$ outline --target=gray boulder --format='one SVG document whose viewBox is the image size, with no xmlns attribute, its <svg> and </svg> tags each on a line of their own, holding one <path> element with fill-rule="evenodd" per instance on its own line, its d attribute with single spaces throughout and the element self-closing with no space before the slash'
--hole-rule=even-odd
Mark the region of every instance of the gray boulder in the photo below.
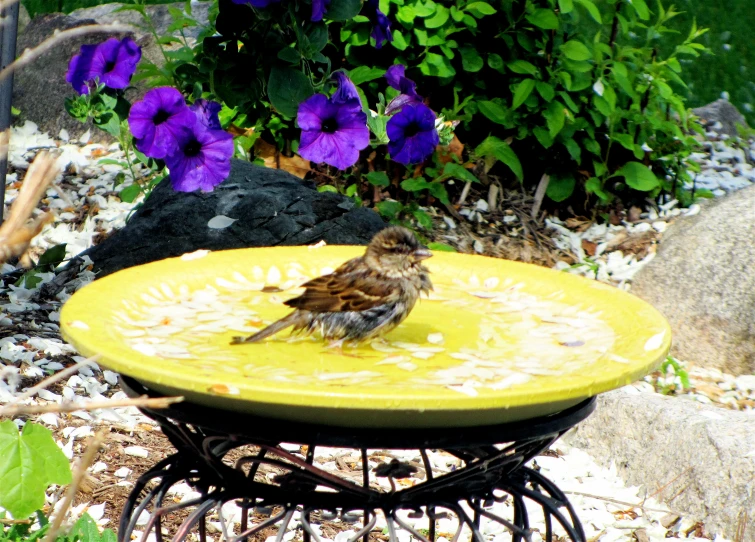
<svg viewBox="0 0 755 542">
<path fill-rule="evenodd" d="M 600 395 L 595 413 L 564 436 L 566 443 L 582 448 L 606 467 L 613 461 L 620 476 L 630 484 L 645 486 L 647 494 L 665 502 L 671 510 L 688 513 L 704 523 L 706 531 L 711 534 L 722 534 L 732 540 L 755 540 L 755 433 L 755 417 L 751 413 L 731 411 L 682 399 L 637 392 L 631 386 Z M 739 529 L 740 534 L 741 538 L 734 538 Z"/>
<path fill-rule="evenodd" d="M 85 252 L 94 262 L 94 270 L 100 277 L 125 268 L 202 249 L 217 250 L 248 247 L 313 244 L 321 240 L 329 244 L 366 244 L 385 224 L 378 214 L 368 208 L 356 208 L 352 200 L 339 194 L 317 191 L 313 183 L 303 181 L 284 171 L 259 167 L 244 161 L 233 160 L 230 176 L 212 192 L 175 193 L 167 179 L 159 185 L 123 228 L 101 243 Z M 231 226 L 221 229 L 211 229 L 207 223 L 220 214 L 236 220 Z"/>
<path fill-rule="evenodd" d="M 72 138 L 76 138 L 91 128 L 91 140 L 95 142 L 111 142 L 112 137 L 88 123 L 83 124 L 69 116 L 64 109 L 65 99 L 75 94 L 65 77 L 71 57 L 79 52 L 80 46 L 87 43 L 99 43 L 112 35 L 100 33 L 92 34 L 61 42 L 27 67 L 16 72 L 14 80 L 13 105 L 21 111 L 21 119 L 34 121 L 43 132 L 56 136 L 62 129 L 66 129 Z M 142 57 L 162 66 L 164 58 L 149 31 L 138 29 L 143 24 L 141 15 L 133 11 L 114 13 L 123 4 L 108 4 L 101 6 L 76 10 L 69 15 L 53 14 L 36 17 L 20 26 L 17 47 L 18 54 L 41 43 L 56 31 L 97 23 L 104 24 L 115 22 L 134 25 L 135 31 L 131 36 L 142 48 Z M 171 21 L 168 11 L 169 6 L 182 7 L 183 3 L 171 5 L 147 5 L 145 9 L 156 26 L 158 34 L 165 34 Z M 207 19 L 208 2 L 194 5 L 193 16 L 204 25 Z M 129 90 L 126 95 L 131 102 L 138 100 L 148 90 L 144 84 L 137 84 L 135 89 Z M 196 38 L 199 28 L 186 28 L 188 39 Z M 116 37 L 121 38 L 128 34 L 111 34 Z"/>
<path fill-rule="evenodd" d="M 753 234 L 755 221 L 755 186 L 738 191 L 707 205 L 699 215 L 678 220 L 665 233 L 655 258 L 634 277 L 631 291 L 653 305 L 665 315 L 671 324 L 674 339 L 672 353 L 682 359 L 737 375 L 755 373 L 755 241 Z"/>
<path fill-rule="evenodd" d="M 720 134 L 726 134 L 730 136 L 738 136 L 737 124 L 747 127 L 745 117 L 728 100 L 720 99 L 719 100 L 698 108 L 692 109 L 692 112 L 700 118 L 704 126 Z"/>
</svg>

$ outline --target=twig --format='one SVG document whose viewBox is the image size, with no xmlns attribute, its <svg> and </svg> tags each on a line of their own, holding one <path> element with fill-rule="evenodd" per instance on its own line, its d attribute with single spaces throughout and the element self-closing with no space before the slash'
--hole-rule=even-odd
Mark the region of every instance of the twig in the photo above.
<svg viewBox="0 0 755 542">
<path fill-rule="evenodd" d="M 606 497 L 575 491 L 564 491 L 564 493 L 576 495 L 600 500 L 633 508 L 637 508 L 642 510 L 667 514 L 670 513 L 677 515 L 682 516 L 683 514 L 668 510 L 657 509 L 645 507 L 643 503 L 632 503 Z"/>
<path fill-rule="evenodd" d="M 163 409 L 168 408 L 171 404 L 183 401 L 183 397 L 150 398 L 145 395 L 139 398 L 115 400 L 94 401 L 80 404 L 70 403 L 38 405 L 17 405 L 2 414 L 9 417 L 21 415 L 27 415 L 54 412 L 55 413 L 63 413 L 79 411 L 87 411 L 120 407 L 144 407 L 156 409 Z"/>
<path fill-rule="evenodd" d="M 549 175 L 543 174 L 535 192 L 533 205 L 531 211 L 531 216 L 533 220 L 537 220 L 537 216 L 539 212 L 549 183 L 550 177 Z"/>
<path fill-rule="evenodd" d="M 36 47 L 32 49 L 27 49 L 13 62 L 0 72 L 0 82 L 22 67 L 30 63 L 55 46 L 59 43 L 67 39 L 94 33 L 108 33 L 135 32 L 136 29 L 131 26 L 115 22 L 108 24 L 99 24 L 82 26 L 62 31 L 55 31 L 52 37 L 45 40 Z"/>
<path fill-rule="evenodd" d="M 488 207 L 490 212 L 494 212 L 498 207 L 498 198 L 500 187 L 496 182 L 490 184 L 488 195 L 488 201 L 487 199 Z"/>
<path fill-rule="evenodd" d="M 59 168 L 55 159 L 47 151 L 37 154 L 29 169 L 17 197 L 13 203 L 7 218 L 0 227 L 0 262 L 6 261 L 12 257 L 20 256 L 26 252 L 30 242 L 52 218 L 52 214 L 46 213 L 38 217 L 30 223 L 28 222 L 39 201 L 50 184 L 59 173 Z M 0 134 L 0 156 L 7 156 L 9 133 L 9 129 Z"/>
<path fill-rule="evenodd" d="M 461 194 L 457 203 L 457 205 L 462 206 L 465 202 L 469 193 L 471 186 L 472 182 L 466 182 L 462 190 Z"/>
<path fill-rule="evenodd" d="M 50 527 L 42 542 L 54 542 L 56 539 L 64 519 L 78 491 L 78 489 L 89 467 L 93 462 L 99 450 L 100 445 L 105 441 L 105 430 L 100 430 L 93 436 L 88 445 L 86 450 L 77 463 L 73 473 L 72 480 L 64 497 L 62 503 L 51 522 Z"/>
<path fill-rule="evenodd" d="M 43 380 L 36 385 L 32 387 L 9 403 L 0 408 L 0 417 L 5 416 L 6 412 L 14 408 L 22 401 L 34 395 L 40 391 L 65 378 L 79 371 L 83 367 L 94 363 L 102 356 L 99 354 L 90 357 L 62 370 L 55 374 Z"/>
</svg>

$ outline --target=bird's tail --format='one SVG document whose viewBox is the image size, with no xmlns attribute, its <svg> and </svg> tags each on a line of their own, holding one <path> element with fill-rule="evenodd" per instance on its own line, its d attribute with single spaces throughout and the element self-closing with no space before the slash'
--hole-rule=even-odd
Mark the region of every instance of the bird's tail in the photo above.
<svg viewBox="0 0 755 542">
<path fill-rule="evenodd" d="M 247 337 L 233 337 L 231 344 L 241 344 L 258 342 L 279 332 L 289 327 L 298 323 L 300 318 L 299 311 L 293 311 L 292 313 L 278 320 L 256 333 Z"/>
</svg>

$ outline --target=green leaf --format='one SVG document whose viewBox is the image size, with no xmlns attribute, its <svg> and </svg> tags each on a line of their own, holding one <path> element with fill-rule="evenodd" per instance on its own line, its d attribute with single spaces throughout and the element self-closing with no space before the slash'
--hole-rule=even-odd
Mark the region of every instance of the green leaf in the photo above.
<svg viewBox="0 0 755 542">
<path fill-rule="evenodd" d="M 84 513 L 76 522 L 71 529 L 69 536 L 75 539 L 77 539 L 83 542 L 100 542 L 100 534 L 96 523 L 88 513 Z"/>
<path fill-rule="evenodd" d="M 52 266 L 50 269 L 60 263 L 65 259 L 66 251 L 66 243 L 62 243 L 54 246 L 46 250 L 40 257 L 37 263 L 37 266 Z"/>
<path fill-rule="evenodd" d="M 512 122 L 512 118 L 511 111 L 492 101 L 481 101 L 477 104 L 480 112 L 493 122 L 506 126 L 510 125 Z"/>
<path fill-rule="evenodd" d="M 135 183 L 123 189 L 119 193 L 119 197 L 122 202 L 128 203 L 132 203 L 138 196 L 141 192 L 141 189 L 139 185 Z"/>
<path fill-rule="evenodd" d="M 426 55 L 424 60 L 419 66 L 420 70 L 423 75 L 430 75 L 440 77 L 450 77 L 456 74 L 455 70 L 451 65 L 449 60 L 445 56 L 430 52 Z"/>
<path fill-rule="evenodd" d="M 661 184 L 655 174 L 646 166 L 639 162 L 632 161 L 627 163 L 620 169 L 613 174 L 612 177 L 622 176 L 628 186 L 637 190 L 645 192 L 650 191 L 658 187 Z"/>
<path fill-rule="evenodd" d="M 278 112 L 287 117 L 292 118 L 296 116 L 299 104 L 312 95 L 314 91 L 308 77 L 300 71 L 292 68 L 281 67 L 274 65 L 271 70 L 267 88 L 267 93 L 271 103 Z"/>
<path fill-rule="evenodd" d="M 380 78 L 385 74 L 386 70 L 367 66 L 361 66 L 349 71 L 349 77 L 354 84 L 357 85 Z"/>
<path fill-rule="evenodd" d="M 553 138 L 563 129 L 565 122 L 566 115 L 565 117 L 564 105 L 557 101 L 553 101 L 549 105 L 547 110 L 543 114 L 546 120 L 550 136 Z"/>
<path fill-rule="evenodd" d="M 529 62 L 522 60 L 516 60 L 507 64 L 508 69 L 515 73 L 519 74 L 523 74 L 534 75 L 539 71 L 534 65 Z"/>
<path fill-rule="evenodd" d="M 520 162 L 517 156 L 507 143 L 494 136 L 489 136 L 474 150 L 475 155 L 483 157 L 491 157 L 506 164 L 519 180 L 523 180 L 523 170 Z"/>
<path fill-rule="evenodd" d="M 337 188 L 331 185 L 322 185 L 317 188 L 317 191 L 322 193 L 324 192 L 335 193 L 339 193 Z"/>
<path fill-rule="evenodd" d="M 577 3 L 586 9 L 590 15 L 597 23 L 602 24 L 602 19 L 598 7 L 594 4 L 593 0 L 573 0 Z"/>
<path fill-rule="evenodd" d="M 611 137 L 612 140 L 617 142 L 621 145 L 627 150 L 634 151 L 634 137 L 630 134 L 626 134 L 614 133 Z"/>
<path fill-rule="evenodd" d="M 425 19 L 424 23 L 426 28 L 431 29 L 438 28 L 444 25 L 448 20 L 450 16 L 450 12 L 448 8 L 439 4 L 434 14 L 430 17 Z"/>
<path fill-rule="evenodd" d="M 71 474 L 68 460 L 53 439 L 51 431 L 42 426 L 32 422 L 27 422 L 20 434 L 14 422 L 10 420 L 0 422 L 0 505 L 11 513 L 14 518 L 27 518 L 36 510 L 41 509 L 45 502 L 45 492 L 50 484 L 64 485 L 71 482 Z"/>
<path fill-rule="evenodd" d="M 526 16 L 525 18 L 532 24 L 540 28 L 550 30 L 559 29 L 559 20 L 555 13 L 549 9 L 536 9 L 533 13 Z"/>
<path fill-rule="evenodd" d="M 575 39 L 573 39 L 566 42 L 559 47 L 567 58 L 577 61 L 584 61 L 592 58 L 592 54 L 585 44 Z"/>
<path fill-rule="evenodd" d="M 362 6 L 361 0 L 331 0 L 324 17 L 330 20 L 335 21 L 347 21 L 359 14 Z"/>
<path fill-rule="evenodd" d="M 553 144 L 554 140 L 549 131 L 542 127 L 538 126 L 533 129 L 533 133 L 537 139 L 540 144 L 546 149 L 550 148 Z"/>
<path fill-rule="evenodd" d="M 453 247 L 444 243 L 434 242 L 430 242 L 427 246 L 430 250 L 434 251 L 447 252 L 457 252 L 457 250 Z"/>
<path fill-rule="evenodd" d="M 585 190 L 590 193 L 597 195 L 602 201 L 606 202 L 611 201 L 612 197 L 609 193 L 604 190 L 601 180 L 597 177 L 592 177 L 586 181 L 585 186 Z"/>
<path fill-rule="evenodd" d="M 555 96 L 555 91 L 553 86 L 547 83 L 540 81 L 536 81 L 536 88 L 541 97 L 548 102 L 552 101 Z"/>
<path fill-rule="evenodd" d="M 411 178 L 401 182 L 401 188 L 408 191 L 413 192 L 419 191 L 428 187 L 431 184 L 423 178 Z"/>
<path fill-rule="evenodd" d="M 535 79 L 523 79 L 517 86 L 514 92 L 513 98 L 512 109 L 517 109 L 529 97 L 533 90 L 535 86 Z"/>
<path fill-rule="evenodd" d="M 447 191 L 443 183 L 436 182 L 434 183 L 429 183 L 428 190 L 432 196 L 436 198 L 444 204 L 446 205 L 450 205 L 450 202 Z"/>
<path fill-rule="evenodd" d="M 574 190 L 576 183 L 574 176 L 570 174 L 560 176 L 552 175 L 550 178 L 546 191 L 546 195 L 552 200 L 556 202 L 561 202 L 571 196 Z"/>
<path fill-rule="evenodd" d="M 558 2 L 559 8 L 562 13 L 566 14 L 570 13 L 573 9 L 573 0 L 558 0 Z"/>
<path fill-rule="evenodd" d="M 286 47 L 278 52 L 277 57 L 282 60 L 289 63 L 293 64 L 297 64 L 301 61 L 301 56 L 296 48 Z"/>
<path fill-rule="evenodd" d="M 570 138 L 571 139 L 566 139 L 563 143 L 573 160 L 578 164 L 581 162 L 581 148 L 575 140 Z"/>
<path fill-rule="evenodd" d="M 394 48 L 400 51 L 404 51 L 409 45 L 409 43 L 405 37 L 404 37 L 403 33 L 398 30 L 393 30 L 392 33 L 393 37 L 393 41 L 391 43 Z"/>
<path fill-rule="evenodd" d="M 471 12 L 475 17 L 480 18 L 485 15 L 491 15 L 497 12 L 495 8 L 489 4 L 485 2 L 477 1 L 479 2 L 473 2 L 467 5 L 464 9 Z"/>
<path fill-rule="evenodd" d="M 442 175 L 444 177 L 456 178 L 462 181 L 475 183 L 480 182 L 478 178 L 473 175 L 470 171 L 459 164 L 448 162 L 444 167 Z"/>
<path fill-rule="evenodd" d="M 641 20 L 648 20 L 650 15 L 648 7 L 644 0 L 631 0 L 630 4 L 634 9 Z"/>
<path fill-rule="evenodd" d="M 386 187 L 390 185 L 390 181 L 386 173 L 382 171 L 371 171 L 366 176 L 369 183 L 375 186 L 381 186 Z"/>
<path fill-rule="evenodd" d="M 485 63 L 473 45 L 462 45 L 459 49 L 462 59 L 462 66 L 464 71 L 472 73 L 480 71 Z"/>
<path fill-rule="evenodd" d="M 376 203 L 375 207 L 377 208 L 379 213 L 384 217 L 390 219 L 396 218 L 403 209 L 403 205 L 399 202 L 395 201 L 389 201 L 387 200 Z"/>
<path fill-rule="evenodd" d="M 421 227 L 427 229 L 431 229 L 433 225 L 433 222 L 431 217 L 425 210 L 417 209 L 413 211 L 412 210 L 412 214 L 415 218 Z"/>
<path fill-rule="evenodd" d="M 488 55 L 487 61 L 489 66 L 493 69 L 503 74 L 504 62 L 501 56 L 496 53 L 492 53 Z"/>
</svg>

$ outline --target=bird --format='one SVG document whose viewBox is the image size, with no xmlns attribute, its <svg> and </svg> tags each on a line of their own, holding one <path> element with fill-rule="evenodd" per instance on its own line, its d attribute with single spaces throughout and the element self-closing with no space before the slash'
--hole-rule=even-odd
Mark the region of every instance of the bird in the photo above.
<svg viewBox="0 0 755 542">
<path fill-rule="evenodd" d="M 357 343 L 382 336 L 398 326 L 409 314 L 422 293 L 428 294 L 433 288 L 428 269 L 421 263 L 432 256 L 432 252 L 421 244 L 409 229 L 398 226 L 392 226 L 379 231 L 368 244 L 364 255 L 345 262 L 332 273 L 315 278 L 302 285 L 305 290 L 303 294 L 283 303 L 296 310 L 249 337 L 234 337 L 231 344 L 257 343 L 291 326 L 294 333 L 310 335 L 319 331 L 323 339 L 331 341 L 330 347 L 340 348 L 343 343 L 349 341 Z"/>
</svg>

